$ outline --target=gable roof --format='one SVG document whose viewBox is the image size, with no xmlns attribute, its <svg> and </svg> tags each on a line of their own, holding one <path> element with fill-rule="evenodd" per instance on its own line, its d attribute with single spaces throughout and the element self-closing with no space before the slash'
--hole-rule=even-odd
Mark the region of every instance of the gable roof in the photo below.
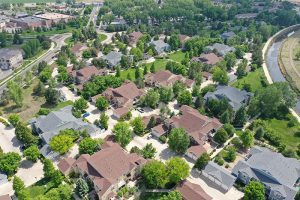
<svg viewBox="0 0 300 200">
<path fill-rule="evenodd" d="M 181 194 L 184 200 L 210 200 L 213 198 L 207 194 L 200 185 L 192 183 L 189 181 L 185 180 L 183 181 L 177 185 L 176 190 L 178 190 Z"/>
<path fill-rule="evenodd" d="M 120 62 L 123 55 L 121 52 L 113 51 L 111 51 L 111 52 L 107 54 L 107 55 L 103 57 L 104 59 L 105 60 L 106 60 L 109 65 L 114 66 L 118 65 Z"/>
<path fill-rule="evenodd" d="M 192 61 L 199 62 L 205 63 L 203 64 L 213 65 L 217 64 L 217 63 L 223 59 L 223 58 L 218 56 L 214 53 L 209 53 L 205 54 L 202 54 L 198 57 L 194 57 L 190 60 Z"/>
<path fill-rule="evenodd" d="M 133 32 L 129 34 L 129 44 L 132 45 L 136 43 L 143 35 L 142 33 L 138 31 L 139 32 Z"/>
<path fill-rule="evenodd" d="M 202 173 L 209 177 L 213 179 L 215 179 L 222 183 L 222 185 L 226 186 L 227 188 L 225 189 L 229 190 L 233 185 L 236 179 L 236 177 L 232 176 L 229 172 L 222 167 L 212 161 L 209 161 L 209 162 L 204 169 L 203 171 L 202 169 Z"/>
<path fill-rule="evenodd" d="M 239 173 L 247 174 L 250 178 L 254 178 L 271 187 L 271 190 L 277 191 L 281 193 L 282 195 L 288 197 L 285 199 L 294 199 L 289 197 L 291 195 L 295 195 L 296 188 L 294 188 L 294 185 L 300 177 L 300 162 L 293 158 L 285 158 L 282 154 L 274 152 L 266 148 L 256 146 L 251 149 L 248 159 L 244 161 L 240 161 L 234 168 L 232 172 L 234 175 L 238 176 Z"/>
<path fill-rule="evenodd" d="M 201 144 L 202 138 L 211 132 L 211 131 L 216 130 L 222 127 L 222 123 L 220 123 L 218 119 L 214 118 L 210 118 L 199 113 L 199 111 L 188 106 L 184 105 L 183 105 L 180 110 L 182 114 L 178 116 L 174 116 L 170 119 L 169 120 L 169 124 L 171 124 L 178 128 L 184 128 L 188 135 L 194 139 L 199 144 Z"/>
<path fill-rule="evenodd" d="M 167 42 L 166 44 L 163 40 L 155 40 L 150 43 L 150 44 L 154 45 L 154 47 L 157 53 L 160 54 L 164 52 L 164 51 L 168 51 L 170 48 L 170 46 Z"/>
<path fill-rule="evenodd" d="M 194 81 L 186 78 L 181 75 L 177 75 L 172 73 L 168 70 L 162 70 L 155 73 L 150 73 L 146 75 L 145 76 L 145 81 L 148 82 L 155 83 L 156 85 L 165 87 L 166 86 L 170 86 L 176 82 L 176 81 L 180 81 L 184 83 L 187 87 L 191 87 L 193 85 Z"/>
<path fill-rule="evenodd" d="M 94 183 L 101 191 L 100 196 L 105 193 L 110 186 L 119 182 L 121 177 L 125 176 L 135 168 L 146 163 L 145 159 L 136 154 L 129 154 L 124 151 L 119 145 L 115 143 L 111 143 L 110 145 L 106 145 L 103 149 L 90 156 L 82 155 L 77 160 L 74 165 L 77 165 L 81 170 L 85 171 Z"/>
<path fill-rule="evenodd" d="M 95 125 L 84 122 L 80 119 L 74 117 L 72 113 L 72 106 L 67 106 L 57 111 L 53 111 L 51 112 L 46 116 L 41 116 L 36 119 L 33 123 L 34 124 L 36 128 L 40 129 L 42 136 L 42 137 L 46 143 L 50 142 L 51 138 L 55 135 L 57 135 L 60 131 L 61 130 L 67 129 L 82 130 L 86 129 L 90 134 L 95 133 L 98 129 Z"/>
<path fill-rule="evenodd" d="M 235 36 L 236 34 L 234 32 L 230 31 L 231 32 L 225 32 L 221 34 L 221 38 L 224 39 L 229 39 Z"/>
<path fill-rule="evenodd" d="M 216 91 L 212 92 L 208 92 L 204 97 L 205 100 L 213 99 L 217 99 L 217 100 L 225 97 L 229 102 L 229 103 L 232 107 L 234 111 L 236 111 L 249 100 L 249 98 L 253 96 L 253 93 L 248 92 L 244 90 L 239 90 L 233 87 L 223 85 L 219 85 L 218 87 L 217 85 Z"/>
<path fill-rule="evenodd" d="M 211 50 L 215 50 L 220 54 L 223 56 L 224 56 L 229 53 L 232 52 L 234 52 L 236 49 L 233 47 L 231 47 L 227 45 L 219 43 L 217 43 L 213 44 L 212 46 L 209 46 L 205 47 Z"/>
</svg>

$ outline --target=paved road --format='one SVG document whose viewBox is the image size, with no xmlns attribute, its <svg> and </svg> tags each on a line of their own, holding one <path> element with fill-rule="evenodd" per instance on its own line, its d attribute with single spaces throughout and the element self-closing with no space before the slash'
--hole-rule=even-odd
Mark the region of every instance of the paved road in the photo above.
<svg viewBox="0 0 300 200">
<path fill-rule="evenodd" d="M 65 34 L 57 35 L 51 37 L 50 39 L 54 42 L 51 47 L 46 54 L 43 55 L 38 58 L 32 63 L 25 68 L 15 74 L 13 74 L 2 82 L 0 88 L 0 95 L 6 87 L 8 81 L 13 79 L 18 75 L 24 75 L 27 71 L 31 70 L 34 66 L 38 64 L 42 61 L 50 62 L 55 54 L 59 51 L 64 44 L 64 40 L 71 36 L 70 32 Z M 53 44 L 55 43 L 56 45 Z"/>
<path fill-rule="evenodd" d="M 97 14 L 98 16 L 99 8 L 100 8 L 98 4 L 97 6 L 94 6 L 92 12 L 91 12 L 89 20 L 87 24 L 87 28 L 89 26 L 92 21 L 93 23 L 96 27 Z"/>
<path fill-rule="evenodd" d="M 286 82 L 286 80 L 283 75 L 280 69 L 278 61 L 279 57 L 279 53 L 281 45 L 282 45 L 282 41 L 277 42 L 273 43 L 273 45 L 269 48 L 266 59 L 267 63 L 268 70 L 273 81 L 274 82 Z"/>
</svg>

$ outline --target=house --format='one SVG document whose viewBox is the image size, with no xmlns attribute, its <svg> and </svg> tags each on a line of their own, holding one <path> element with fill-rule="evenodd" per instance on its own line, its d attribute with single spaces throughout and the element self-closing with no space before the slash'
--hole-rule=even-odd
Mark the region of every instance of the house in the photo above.
<svg viewBox="0 0 300 200">
<path fill-rule="evenodd" d="M 118 189 L 125 185 L 128 181 L 135 180 L 139 174 L 142 166 L 148 161 L 136 154 L 130 154 L 124 151 L 118 144 L 111 142 L 105 142 L 101 150 L 92 155 L 84 154 L 79 157 L 72 166 L 69 170 L 80 174 L 80 176 L 88 181 L 92 184 L 94 189 L 93 193 L 101 200 L 111 199 L 109 198 L 116 196 Z"/>
<path fill-rule="evenodd" d="M 83 68 L 78 70 L 73 70 L 73 67 L 69 67 L 67 70 L 70 75 L 72 76 L 75 82 L 77 89 L 82 90 L 83 88 L 84 83 L 85 83 L 90 80 L 94 76 L 103 76 L 107 75 L 107 70 L 103 69 L 99 69 L 94 66 L 87 66 Z"/>
<path fill-rule="evenodd" d="M 158 55 L 162 54 L 162 53 L 170 51 L 170 49 L 171 49 L 169 44 L 165 43 L 164 41 L 160 39 L 161 40 L 156 40 L 155 42 L 155 40 L 150 43 L 150 45 L 153 45 L 155 50 L 157 54 Z"/>
<path fill-rule="evenodd" d="M 232 174 L 245 184 L 249 184 L 250 180 L 256 180 L 261 182 L 265 186 L 266 192 L 268 199 L 273 200 L 293 200 L 298 190 L 296 186 L 300 185 L 299 184 L 300 176 L 300 162 L 293 158 L 289 158 L 285 157 L 281 154 L 270 150 L 266 148 L 256 146 L 251 149 L 249 154 L 245 160 L 239 161 L 237 165 L 233 169 Z"/>
<path fill-rule="evenodd" d="M 207 81 L 212 79 L 212 74 L 208 72 L 205 71 L 203 72 L 202 73 L 203 78 Z"/>
<path fill-rule="evenodd" d="M 236 35 L 234 32 L 230 31 L 231 32 L 225 32 L 221 34 L 221 38 L 224 40 L 228 40 L 232 38 Z"/>
<path fill-rule="evenodd" d="M 122 54 L 121 52 L 112 51 L 105 56 L 103 58 L 106 62 L 108 66 L 112 68 L 118 65 L 119 65 L 123 55 Z"/>
<path fill-rule="evenodd" d="M 182 196 L 183 200 L 212 200 L 212 197 L 207 194 L 200 185 L 189 182 L 191 181 L 185 180 L 181 182 L 176 186 L 176 190 L 180 192 Z"/>
<path fill-rule="evenodd" d="M 160 125 L 156 125 L 155 127 L 151 128 L 151 134 L 157 138 L 159 138 L 167 133 L 169 129 L 166 125 L 162 124 L 158 124 Z"/>
<path fill-rule="evenodd" d="M 190 37 L 186 35 L 180 34 L 179 37 L 180 42 L 182 47 L 184 47 L 185 42 L 189 40 L 190 38 Z"/>
<path fill-rule="evenodd" d="M 191 87 L 194 85 L 194 81 L 186 78 L 181 75 L 176 75 L 167 70 L 163 70 L 155 73 L 149 73 L 145 75 L 145 83 L 147 86 L 164 87 L 169 87 L 173 85 L 176 81 L 180 81 L 184 83 L 187 87 Z"/>
<path fill-rule="evenodd" d="M 48 145 L 53 136 L 58 135 L 61 130 L 70 129 L 76 130 L 79 131 L 87 130 L 87 131 L 91 136 L 96 135 L 101 130 L 95 126 L 95 125 L 84 122 L 80 119 L 76 118 L 72 115 L 72 106 L 67 106 L 57 111 L 53 111 L 49 113 L 49 114 L 45 116 L 43 115 L 36 118 L 33 118 L 29 123 L 31 124 L 32 128 L 35 133 L 39 134 L 43 141 Z"/>
<path fill-rule="evenodd" d="M 193 145 L 191 146 L 190 146 L 187 150 L 185 154 L 186 156 L 194 161 L 196 161 L 203 153 L 207 153 L 208 151 L 209 150 L 205 148 L 205 145 Z"/>
<path fill-rule="evenodd" d="M 222 56 L 224 56 L 229 53 L 234 52 L 235 52 L 236 49 L 233 47 L 228 46 L 228 45 L 217 43 L 216 43 L 211 46 L 207 46 L 206 48 L 212 51 L 215 51 Z"/>
<path fill-rule="evenodd" d="M 66 176 L 69 174 L 70 174 L 71 170 L 71 168 L 76 161 L 74 158 L 68 157 L 64 159 L 59 162 L 57 166 L 58 168 L 61 172 L 63 174 Z"/>
<path fill-rule="evenodd" d="M 228 100 L 229 103 L 235 112 L 241 108 L 243 106 L 248 104 L 250 100 L 250 99 L 253 95 L 253 93 L 248 92 L 244 90 L 241 91 L 233 87 L 221 85 L 219 85 L 218 87 L 217 85 L 216 91 L 212 92 L 208 92 L 204 97 L 205 101 L 207 102 L 212 99 L 219 100 L 224 99 L 224 98 Z"/>
<path fill-rule="evenodd" d="M 6 70 L 13 69 L 11 70 L 15 69 L 21 65 L 23 61 L 23 58 L 22 51 L 18 49 L 7 48 L 4 48 L 0 49 L 0 66 L 1 70 Z"/>
<path fill-rule="evenodd" d="M 12 200 L 12 198 L 7 194 L 5 195 L 0 196 L 0 200 Z"/>
<path fill-rule="evenodd" d="M 220 191 L 225 192 L 229 191 L 233 185 L 236 179 L 236 177 L 232 175 L 226 170 L 221 166 L 220 166 L 212 161 L 211 160 L 201 172 L 201 175 L 205 181 L 209 182 L 217 187 Z"/>
<path fill-rule="evenodd" d="M 129 37 L 129 45 L 131 46 L 135 45 L 138 41 L 143 35 L 142 33 L 138 31 L 139 32 L 133 32 L 128 35 Z"/>
<path fill-rule="evenodd" d="M 44 13 L 36 15 L 34 16 L 36 17 L 46 21 L 48 25 L 50 22 L 51 26 L 52 24 L 56 24 L 61 22 L 65 22 L 66 23 L 70 20 L 76 18 L 73 16 L 67 15 L 59 13 L 58 13 L 46 12 L 48 13 Z"/>
<path fill-rule="evenodd" d="M 136 85 L 132 82 L 128 81 L 125 81 L 120 87 L 116 88 L 109 88 L 105 90 L 102 94 L 103 96 L 107 98 L 111 105 L 115 108 L 127 107 L 128 108 L 132 107 L 136 100 L 144 94 L 144 92 L 142 89 L 138 89 Z M 94 97 L 93 96 L 92 101 L 95 102 L 99 95 L 98 95 Z"/>
<path fill-rule="evenodd" d="M 83 43 L 76 42 L 78 43 L 76 43 L 72 46 L 71 51 L 76 57 L 77 58 L 81 58 L 82 56 L 82 52 L 87 49 L 89 48 L 87 46 L 82 44 Z"/>
<path fill-rule="evenodd" d="M 205 53 L 203 54 L 202 54 L 198 57 L 194 57 L 190 60 L 193 62 L 197 62 L 202 63 L 206 65 L 213 66 L 215 65 L 222 60 L 224 59 L 221 57 L 220 57 L 214 53 Z"/>
<path fill-rule="evenodd" d="M 180 108 L 180 115 L 176 116 L 174 116 L 166 121 L 166 123 L 170 128 L 183 128 L 187 133 L 190 137 L 193 144 L 198 145 L 204 145 L 209 139 L 213 137 L 214 133 L 220 128 L 224 125 L 223 124 L 219 122 L 219 120 L 215 118 L 210 118 L 199 113 L 199 111 L 188 106 L 184 105 Z"/>
<path fill-rule="evenodd" d="M 127 107 L 119 107 L 121 108 L 117 108 L 113 110 L 113 117 L 118 120 L 122 118 L 124 116 L 129 113 L 131 109 Z"/>
</svg>

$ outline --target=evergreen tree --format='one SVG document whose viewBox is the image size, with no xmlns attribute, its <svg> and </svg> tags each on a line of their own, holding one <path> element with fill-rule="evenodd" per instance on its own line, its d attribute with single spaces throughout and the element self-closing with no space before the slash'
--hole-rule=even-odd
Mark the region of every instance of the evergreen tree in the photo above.
<svg viewBox="0 0 300 200">
<path fill-rule="evenodd" d="M 152 63 L 150 70 L 151 73 L 155 73 L 156 72 L 155 65 L 156 64 Z"/>
<path fill-rule="evenodd" d="M 76 184 L 76 193 L 82 198 L 83 198 L 87 195 L 89 191 L 89 187 L 85 180 L 84 180 L 81 178 L 79 178 Z"/>
</svg>

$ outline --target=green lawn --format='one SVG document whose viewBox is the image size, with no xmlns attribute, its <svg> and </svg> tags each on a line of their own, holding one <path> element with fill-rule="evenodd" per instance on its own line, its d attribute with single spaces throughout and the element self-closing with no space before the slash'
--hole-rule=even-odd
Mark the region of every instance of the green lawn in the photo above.
<svg viewBox="0 0 300 200">
<path fill-rule="evenodd" d="M 107 35 L 103 34 L 99 34 L 99 36 L 101 40 L 102 41 L 103 41 L 107 39 Z"/>
<path fill-rule="evenodd" d="M 53 186 L 50 181 L 44 178 L 37 182 L 33 185 L 28 187 L 28 188 L 31 198 L 33 198 L 33 199 L 40 195 L 43 195 L 47 193 Z"/>
<path fill-rule="evenodd" d="M 52 110 L 50 111 L 55 111 L 65 107 L 69 105 L 73 105 L 73 102 L 69 100 L 69 101 L 60 102 L 56 105 L 54 106 L 45 104 L 40 107 L 45 108 Z"/>
<path fill-rule="evenodd" d="M 173 60 L 177 62 L 181 62 L 185 57 L 185 53 L 181 51 L 176 51 L 178 52 L 175 52 L 169 55 L 169 59 Z"/>
<path fill-rule="evenodd" d="M 230 85 L 237 88 L 242 89 L 244 84 L 250 84 L 251 86 L 252 92 L 254 92 L 263 87 L 262 84 L 262 80 L 265 79 L 264 73 L 262 68 L 260 68 L 253 72 L 250 72 L 244 77 L 240 79 L 239 79 Z"/>
<path fill-rule="evenodd" d="M 266 127 L 269 129 L 273 130 L 275 133 L 281 137 L 282 143 L 286 145 L 288 149 L 290 148 L 294 150 L 296 150 L 298 145 L 300 144 L 300 138 L 299 134 L 297 137 L 295 134 L 296 133 L 300 130 L 300 124 L 295 125 L 297 126 L 289 127 L 288 124 L 289 120 L 282 120 L 272 119 L 268 119 L 270 120 L 265 120 Z"/>
<path fill-rule="evenodd" d="M 66 29 L 58 30 L 51 30 L 44 32 L 43 31 L 39 32 L 36 31 L 24 32 L 21 34 L 23 37 L 34 37 L 40 35 L 44 35 L 48 36 L 57 34 L 61 34 L 71 32 L 75 29 L 71 27 L 67 27 Z"/>
</svg>

